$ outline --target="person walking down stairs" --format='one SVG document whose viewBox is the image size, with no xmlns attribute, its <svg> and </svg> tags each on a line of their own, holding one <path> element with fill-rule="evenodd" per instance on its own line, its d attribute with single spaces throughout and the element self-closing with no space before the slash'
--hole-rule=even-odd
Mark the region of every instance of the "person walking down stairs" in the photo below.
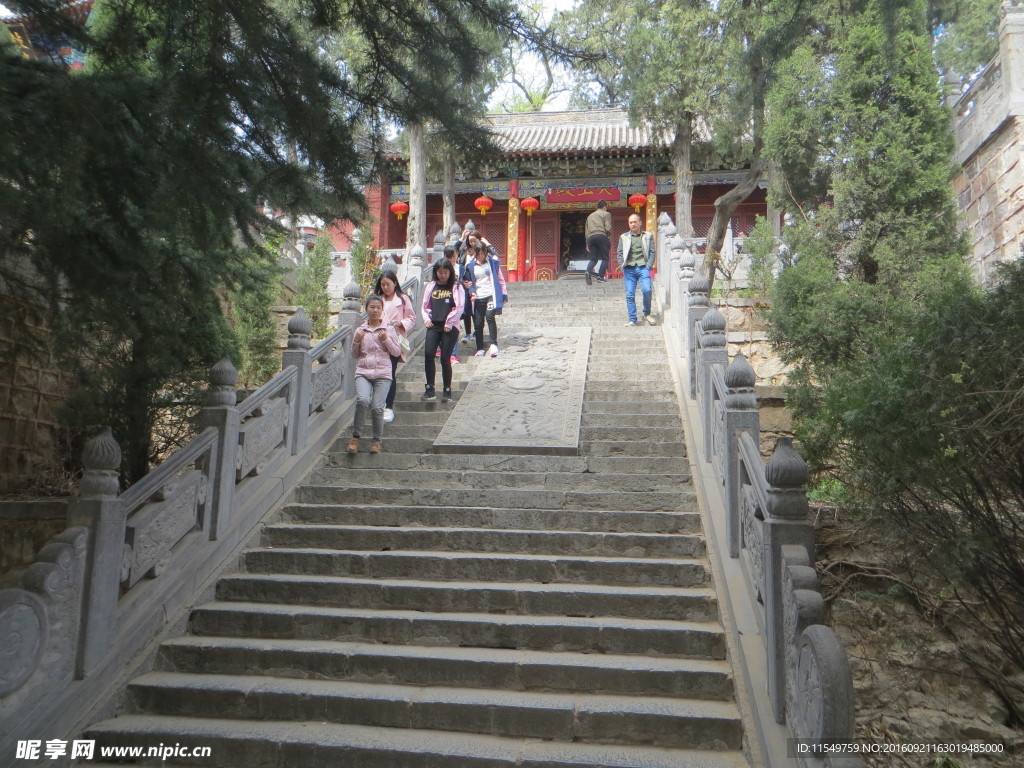
<svg viewBox="0 0 1024 768">
<path fill-rule="evenodd" d="M 458 336 L 465 298 L 465 291 L 455 278 L 455 271 L 450 261 L 442 257 L 434 266 L 432 281 L 425 287 L 422 311 L 426 332 L 424 347 L 424 361 L 426 385 L 422 400 L 429 401 L 436 400 L 435 383 L 436 370 L 435 363 L 435 354 L 440 346 L 443 390 L 443 402 L 451 402 L 452 368 L 451 360 Z"/>
<path fill-rule="evenodd" d="M 656 322 L 651 313 L 652 291 L 651 272 L 655 262 L 655 250 L 653 234 L 641 230 L 640 215 L 634 214 L 628 218 L 629 230 L 621 235 L 617 247 L 617 258 L 622 267 L 624 281 L 628 319 L 626 326 L 637 326 L 637 317 L 635 297 L 638 283 L 642 293 L 644 320 L 651 326 Z"/>
<path fill-rule="evenodd" d="M 369 453 L 379 453 L 382 448 L 384 413 L 387 394 L 392 382 L 392 358 L 401 352 L 396 329 L 384 322 L 384 300 L 379 296 L 371 295 L 366 301 L 367 320 L 354 332 L 352 344 L 352 355 L 358 359 L 355 371 L 356 403 L 352 434 L 346 450 L 351 455 L 358 451 L 367 410 L 372 414 L 372 441 Z"/>
<path fill-rule="evenodd" d="M 498 356 L 496 315 L 501 314 L 503 305 L 507 300 L 507 287 L 495 249 L 484 240 L 471 240 L 475 259 L 470 263 L 467 272 L 470 283 L 468 292 L 474 303 L 474 323 L 476 330 L 476 357 L 488 354 L 492 357 Z M 483 326 L 486 321 L 490 336 L 490 345 L 485 351 Z"/>
<path fill-rule="evenodd" d="M 377 280 L 373 291 L 374 295 L 380 296 L 384 302 L 384 319 L 386 324 L 394 328 L 399 335 L 400 347 L 402 347 L 402 339 L 406 339 L 415 326 L 416 318 L 411 299 L 403 293 L 397 275 L 393 272 L 385 271 Z M 394 420 L 394 405 L 397 388 L 397 363 L 408 361 L 408 342 L 406 341 L 398 356 L 391 356 L 391 385 L 387 395 L 384 416 L 385 424 Z"/>
</svg>

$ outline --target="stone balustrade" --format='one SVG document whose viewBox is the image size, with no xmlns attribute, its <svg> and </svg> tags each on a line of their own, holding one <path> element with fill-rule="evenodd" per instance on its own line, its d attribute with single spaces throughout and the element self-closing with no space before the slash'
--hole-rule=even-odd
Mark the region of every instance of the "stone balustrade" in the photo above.
<svg viewBox="0 0 1024 768">
<path fill-rule="evenodd" d="M 712 526 L 724 532 L 716 550 L 737 561 L 749 602 L 754 608 L 765 655 L 748 663 L 766 667 L 766 712 L 754 706 L 754 718 L 784 724 L 793 743 L 827 745 L 852 741 L 854 716 L 852 680 L 847 657 L 836 634 L 824 624 L 824 605 L 814 567 L 814 533 L 804 486 L 807 479 L 807 465 L 792 447 L 792 439 L 782 436 L 766 465 L 760 450 L 760 419 L 754 389 L 756 374 L 744 354 L 728 355 L 726 319 L 709 299 L 707 278 L 695 270 L 695 259 L 665 213 L 659 222 L 659 269 L 655 281 L 672 359 L 691 411 L 699 416 L 691 426 L 703 450 L 693 460 L 708 468 L 722 502 L 720 507 L 709 504 L 709 514 L 725 515 Z M 851 768 L 864 765 L 860 758 L 807 755 L 796 755 L 800 765 Z"/>
<path fill-rule="evenodd" d="M 226 357 L 210 369 L 206 404 L 199 417 L 197 436 L 123 493 L 119 493 L 120 448 L 108 428 L 89 441 L 84 450 L 80 496 L 68 504 L 68 528 L 45 545 L 14 588 L 0 590 L 0 723 L 0 756 L 14 756 L 16 739 L 65 739 L 84 723 L 94 705 L 112 694 L 130 664 L 140 664 L 153 639 L 183 619 L 198 594 L 273 507 L 283 500 L 352 418 L 355 360 L 349 352 L 351 336 L 363 317 L 359 287 L 351 283 L 345 290 L 339 329 L 311 349 L 309 319 L 301 308 L 288 322 L 288 347 L 282 356 L 282 371 L 241 402 L 237 402 L 237 371 Z M 414 248 L 403 287 L 418 307 L 423 293 L 425 252 Z M 425 330 L 420 325 L 409 339 L 415 347 Z"/>
</svg>

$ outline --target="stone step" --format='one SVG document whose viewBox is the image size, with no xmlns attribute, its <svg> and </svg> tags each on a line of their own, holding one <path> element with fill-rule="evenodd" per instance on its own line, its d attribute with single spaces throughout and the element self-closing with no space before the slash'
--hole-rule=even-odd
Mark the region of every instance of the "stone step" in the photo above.
<svg viewBox="0 0 1024 768">
<path fill-rule="evenodd" d="M 196 608 L 190 616 L 190 631 L 196 635 L 385 643 L 392 645 L 401 644 L 581 652 L 607 654 L 629 654 L 715 659 L 725 659 L 725 643 L 721 628 L 715 623 L 654 619 L 463 613 L 431 613 L 419 610 L 339 608 L 319 606 L 215 601 Z"/>
<path fill-rule="evenodd" d="M 582 426 L 580 430 L 580 441 L 612 440 L 625 442 L 629 441 L 652 442 L 656 443 L 669 442 L 680 437 L 680 432 L 678 428 L 668 427 L 641 427 L 631 428 L 619 426 Z"/>
<path fill-rule="evenodd" d="M 457 454 L 404 454 L 386 453 L 376 457 L 363 454 L 350 456 L 343 451 L 348 437 L 336 443 L 327 456 L 326 465 L 354 468 L 404 469 L 469 470 L 497 472 L 572 472 L 602 474 L 637 473 L 668 474 L 686 474 L 689 470 L 688 464 L 672 459 L 632 458 L 626 457 L 608 458 L 567 456 L 480 454 L 463 455 Z M 642 419 L 646 418 L 659 419 L 664 417 L 648 417 L 624 415 L 600 414 L 585 417 L 596 420 L 587 426 L 598 426 L 610 422 L 628 422 L 630 418 Z"/>
<path fill-rule="evenodd" d="M 582 425 L 588 427 L 628 427 L 647 428 L 654 427 L 675 429 L 678 434 L 682 432 L 681 418 L 676 414 L 650 414 L 646 415 L 630 414 L 621 414 L 587 413 L 583 415 Z"/>
<path fill-rule="evenodd" d="M 359 608 L 379 608 L 467 613 L 516 613 L 522 615 L 540 615 L 605 616 L 712 621 L 717 617 L 717 602 L 707 587 L 643 587 L 610 585 L 509 583 L 478 581 L 442 582 L 408 579 L 380 579 L 303 575 L 237 574 L 221 578 L 217 587 L 217 600 Z"/>
<path fill-rule="evenodd" d="M 327 523 L 349 525 L 460 527 L 530 530 L 572 530 L 611 533 L 699 533 L 701 529 L 700 514 L 694 511 L 649 511 L 645 512 L 604 510 L 596 511 L 585 510 L 573 511 L 516 508 L 464 507 L 409 505 L 381 506 L 377 504 L 310 504 L 290 504 L 283 511 L 283 520 L 298 523 Z"/>
<path fill-rule="evenodd" d="M 159 672 L 145 675 L 130 684 L 129 692 L 137 707 L 155 715 L 248 720 L 311 721 L 408 729 L 423 729 L 599 744 L 613 743 L 696 749 L 739 749 L 743 737 L 737 710 L 731 702 L 643 697 L 602 696 L 447 687 L 398 685 L 264 677 L 245 675 L 204 675 Z"/>
<path fill-rule="evenodd" d="M 600 557 L 663 558 L 686 558 L 704 555 L 703 537 L 693 534 L 587 532 L 575 530 L 561 531 L 509 530 L 489 528 L 456 528 L 397 527 L 275 523 L 263 529 L 260 545 L 270 547 L 325 548 L 329 549 L 383 552 L 388 550 L 445 552 L 516 553 L 528 552 L 536 555 L 559 555 Z"/>
<path fill-rule="evenodd" d="M 750 768 L 740 752 L 671 749 L 642 746 L 596 745 L 423 730 L 333 724 L 320 721 L 298 722 L 261 721 L 241 723 L 224 719 L 127 715 L 92 726 L 86 734 L 99 745 L 152 746 L 155 742 L 210 745 L 218 768 L 295 768 L 299 766 L 330 766 L 363 768 Z M 212 766 L 211 757 L 196 757 L 175 763 L 179 766 Z M 157 758 L 147 764 L 169 766 Z M 90 760 L 81 765 L 95 765 Z"/>
<path fill-rule="evenodd" d="M 636 492 L 667 491 L 689 488 L 691 479 L 689 474 L 634 474 L 567 472 L 465 470 L 364 469 L 341 467 L 324 467 L 316 472 L 307 482 L 356 487 L 399 487 L 406 486 L 422 489 L 540 489 L 595 492 L 604 491 Z M 592 427 L 583 431 L 616 430 L 623 433 L 623 437 L 634 435 L 639 431 L 616 427 Z M 659 433 L 664 430 L 651 430 Z"/>
<path fill-rule="evenodd" d="M 686 456 L 686 447 L 680 435 L 677 441 L 654 442 L 634 441 L 599 440 L 581 441 L 580 454 L 587 456 L 608 457 L 619 456 L 631 456 L 676 457 L 681 458 Z"/>
<path fill-rule="evenodd" d="M 262 669 L 274 677 L 362 682 L 382 682 L 424 686 L 442 685 L 479 689 L 507 689 L 511 691 L 576 691 L 580 693 L 637 696 L 667 696 L 722 701 L 732 696 L 732 681 L 727 662 L 714 660 L 495 649 L 434 647 L 314 641 L 186 636 L 163 643 L 160 650 L 162 670 L 207 675 L 251 674 Z"/>
<path fill-rule="evenodd" d="M 611 510 L 628 509 L 640 511 L 690 509 L 695 502 L 695 495 L 691 489 L 671 491 L 637 492 L 598 491 L 594 492 L 527 489 L 488 490 L 393 488 L 371 488 L 321 485 L 307 486 L 298 487 L 295 500 L 306 503 L 376 503 L 382 505 L 477 506 L 516 508 L 580 510 L 605 509 Z M 627 455 L 642 455 L 644 450 L 655 451 L 657 446 L 675 445 L 681 448 L 681 444 L 636 442 L 638 448 L 618 451 Z M 391 450 L 396 443 L 428 443 L 431 441 L 397 438 L 391 441 L 384 439 L 384 450 Z M 653 455 L 680 455 L 676 453 L 648 454 Z M 635 443 L 615 443 L 629 447 Z"/>
<path fill-rule="evenodd" d="M 458 552 L 426 552 L 415 550 L 367 551 L 314 548 L 290 548 L 286 549 L 252 549 L 243 552 L 244 568 L 251 573 L 271 574 L 278 573 L 376 578 L 412 578 L 445 581 L 471 580 L 480 581 L 493 580 L 540 583 L 579 583 L 644 586 L 701 586 L 707 581 L 704 566 L 700 561 L 675 558 L 588 557 L 525 554 Z"/>
<path fill-rule="evenodd" d="M 661 414 L 678 416 L 679 411 L 674 401 L 664 400 L 636 400 L 626 396 L 618 397 L 609 397 L 609 393 L 601 393 L 601 398 L 585 396 L 583 404 L 583 414 L 601 413 L 622 414 L 657 415 Z"/>
</svg>

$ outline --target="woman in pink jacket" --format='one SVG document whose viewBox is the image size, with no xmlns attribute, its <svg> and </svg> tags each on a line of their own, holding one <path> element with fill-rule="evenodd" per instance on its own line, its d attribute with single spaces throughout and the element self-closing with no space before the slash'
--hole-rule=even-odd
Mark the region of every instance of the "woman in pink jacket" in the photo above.
<svg viewBox="0 0 1024 768">
<path fill-rule="evenodd" d="M 396 329 L 384 322 L 384 303 L 380 296 L 371 295 L 366 301 L 367 320 L 355 330 L 352 342 L 352 355 L 358 359 L 355 371 L 356 403 L 352 434 L 346 450 L 352 455 L 358 451 L 367 409 L 372 413 L 373 437 L 369 452 L 378 454 L 381 450 L 386 396 L 391 383 L 392 370 L 390 357 L 401 353 Z"/>
<path fill-rule="evenodd" d="M 415 326 L 416 319 L 412 300 L 402 292 L 396 273 L 385 270 L 378 279 L 372 292 L 384 300 L 384 321 L 396 330 L 399 336 L 407 338 Z M 397 388 L 396 374 L 398 362 L 408 362 L 404 352 L 399 355 L 391 357 L 391 384 L 387 395 L 383 419 L 386 424 L 394 420 L 394 404 Z"/>
<path fill-rule="evenodd" d="M 442 257 L 434 266 L 433 279 L 426 287 L 423 295 L 422 314 L 426 327 L 424 347 L 426 386 L 422 399 L 426 401 L 435 401 L 435 353 L 440 346 L 441 352 L 440 358 L 443 384 L 442 402 L 450 402 L 452 398 L 451 386 L 452 376 L 451 356 L 457 342 L 465 299 L 464 287 L 455 279 L 455 271 L 450 261 Z"/>
</svg>

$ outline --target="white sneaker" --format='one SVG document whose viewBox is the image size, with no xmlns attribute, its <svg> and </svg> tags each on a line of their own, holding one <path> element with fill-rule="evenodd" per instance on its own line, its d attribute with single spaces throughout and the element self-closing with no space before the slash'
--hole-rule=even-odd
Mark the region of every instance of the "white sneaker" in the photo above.
<svg viewBox="0 0 1024 768">
<path fill-rule="evenodd" d="M 477 357 L 481 357 L 485 355 L 485 351 L 483 350 L 479 350 L 475 352 L 474 356 Z"/>
<path fill-rule="evenodd" d="M 491 344 L 488 350 L 489 357 L 496 357 L 499 353 L 498 347 L 494 344 Z"/>
<path fill-rule="evenodd" d="M 637 322 L 635 321 L 627 321 L 625 324 L 626 327 L 633 327 L 637 326 Z"/>
<path fill-rule="evenodd" d="M 385 423 L 389 423 L 393 421 L 395 417 L 395 413 L 393 409 L 385 408 L 383 414 L 383 420 Z"/>
</svg>

